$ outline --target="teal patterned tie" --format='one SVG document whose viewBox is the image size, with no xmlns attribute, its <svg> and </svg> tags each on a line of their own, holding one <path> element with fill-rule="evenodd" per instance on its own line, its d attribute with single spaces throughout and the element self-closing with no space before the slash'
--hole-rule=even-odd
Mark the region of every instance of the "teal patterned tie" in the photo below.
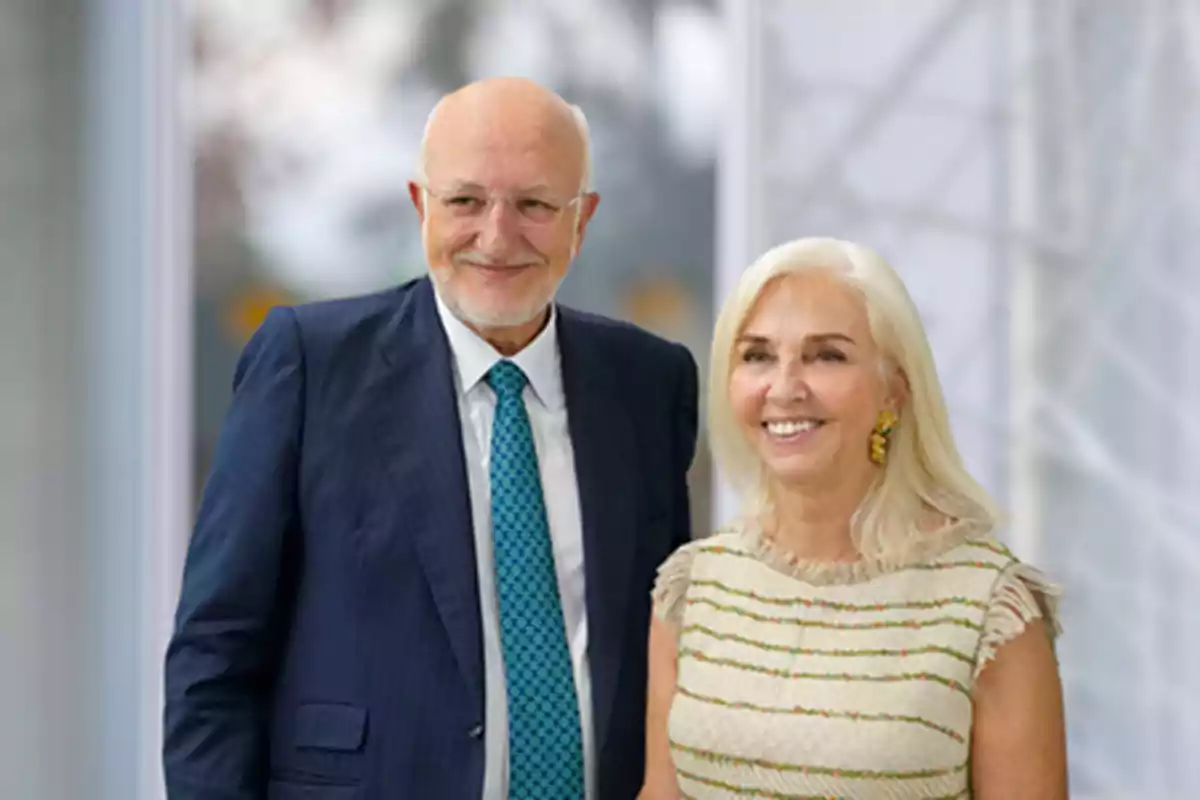
<svg viewBox="0 0 1200 800">
<path fill-rule="evenodd" d="M 527 378 L 517 365 L 502 360 L 488 372 L 488 381 L 497 397 L 490 456 L 490 482 L 494 556 L 502 648 L 505 667 L 509 730 L 509 800 L 573 800 L 585 796 L 579 711 L 534 441 L 522 395 Z"/>
</svg>

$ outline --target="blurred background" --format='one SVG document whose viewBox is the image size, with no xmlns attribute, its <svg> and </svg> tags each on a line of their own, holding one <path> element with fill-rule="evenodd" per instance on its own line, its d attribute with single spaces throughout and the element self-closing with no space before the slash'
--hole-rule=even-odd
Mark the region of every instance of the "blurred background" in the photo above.
<svg viewBox="0 0 1200 800">
<path fill-rule="evenodd" d="M 158 763 L 161 661 L 195 502 L 226 405 L 236 354 L 271 306 L 376 290 L 423 273 L 417 224 L 405 190 L 426 116 L 440 95 L 472 79 L 500 74 L 531 76 L 585 108 L 591 123 L 600 209 L 560 297 L 565 303 L 634 321 L 688 345 L 703 366 L 715 309 L 740 270 L 770 245 L 801 235 L 841 235 L 876 247 L 901 271 L 925 317 L 964 457 L 1010 512 L 1004 539 L 1067 586 L 1060 654 L 1066 688 L 1074 798 L 1200 798 L 1200 481 L 1200 0 L 254 0 L 4 0 L 0 7 L 0 421 L 0 798 L 146 800 L 163 797 Z M 722 523 L 733 509 L 702 442 L 692 479 L 697 536 Z"/>
</svg>

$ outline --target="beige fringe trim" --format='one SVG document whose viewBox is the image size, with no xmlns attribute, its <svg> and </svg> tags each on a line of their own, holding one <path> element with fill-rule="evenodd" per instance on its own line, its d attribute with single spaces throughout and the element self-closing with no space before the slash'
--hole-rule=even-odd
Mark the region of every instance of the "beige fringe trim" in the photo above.
<svg viewBox="0 0 1200 800">
<path fill-rule="evenodd" d="M 745 519 L 740 523 L 743 536 L 752 554 L 761 561 L 777 570 L 813 585 L 844 585 L 865 582 L 901 569 L 932 562 L 945 553 L 978 537 L 986 537 L 987 528 L 977 521 L 966 519 L 953 521 L 934 531 L 911 531 L 896 552 L 877 558 L 861 558 L 855 561 L 835 562 L 796 558 L 778 546 L 755 520 Z"/>
<path fill-rule="evenodd" d="M 984 622 L 984 633 L 981 640 L 973 678 L 977 679 L 984 669 L 994 658 L 998 649 L 1022 633 L 1030 622 L 1039 619 L 1046 620 L 1052 640 L 1062 633 L 1058 617 L 1058 607 L 1062 594 L 1061 587 L 1051 582 L 1042 572 L 1026 564 L 1016 563 L 1004 571 L 998 579 Z"/>
<path fill-rule="evenodd" d="M 703 544 L 703 540 L 695 540 L 680 547 L 660 565 L 652 592 L 653 609 L 656 617 L 675 626 L 681 625 L 684 609 L 684 602 L 690 582 L 691 571 L 697 549 Z"/>
</svg>

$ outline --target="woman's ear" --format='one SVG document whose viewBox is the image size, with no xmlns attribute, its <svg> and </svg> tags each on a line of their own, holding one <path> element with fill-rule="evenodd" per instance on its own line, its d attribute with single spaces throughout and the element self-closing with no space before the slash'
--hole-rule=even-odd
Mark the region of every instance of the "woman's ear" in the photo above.
<svg viewBox="0 0 1200 800">
<path fill-rule="evenodd" d="M 899 415 L 902 409 L 907 405 L 911 395 L 910 385 L 906 374 L 900 367 L 893 367 L 889 371 L 886 401 L 886 406 L 894 411 Z"/>
</svg>

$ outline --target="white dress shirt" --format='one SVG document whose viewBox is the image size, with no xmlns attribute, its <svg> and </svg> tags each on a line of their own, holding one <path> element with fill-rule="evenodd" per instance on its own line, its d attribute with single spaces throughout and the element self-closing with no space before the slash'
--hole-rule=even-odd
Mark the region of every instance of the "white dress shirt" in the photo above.
<svg viewBox="0 0 1200 800">
<path fill-rule="evenodd" d="M 587 655 L 588 634 L 585 595 L 584 551 L 579 496 L 562 377 L 554 308 L 546 326 L 530 344 L 509 359 L 521 368 L 528 381 L 523 395 L 535 442 L 558 583 L 579 703 L 586 797 L 595 798 L 595 767 L 590 676 Z M 506 800 L 508 796 L 508 727 L 506 688 L 494 572 L 489 469 L 490 447 L 496 397 L 484 378 L 494 364 L 505 358 L 455 316 L 437 296 L 437 310 L 452 352 L 473 522 L 481 612 L 485 689 L 485 768 L 482 800 Z"/>
</svg>

